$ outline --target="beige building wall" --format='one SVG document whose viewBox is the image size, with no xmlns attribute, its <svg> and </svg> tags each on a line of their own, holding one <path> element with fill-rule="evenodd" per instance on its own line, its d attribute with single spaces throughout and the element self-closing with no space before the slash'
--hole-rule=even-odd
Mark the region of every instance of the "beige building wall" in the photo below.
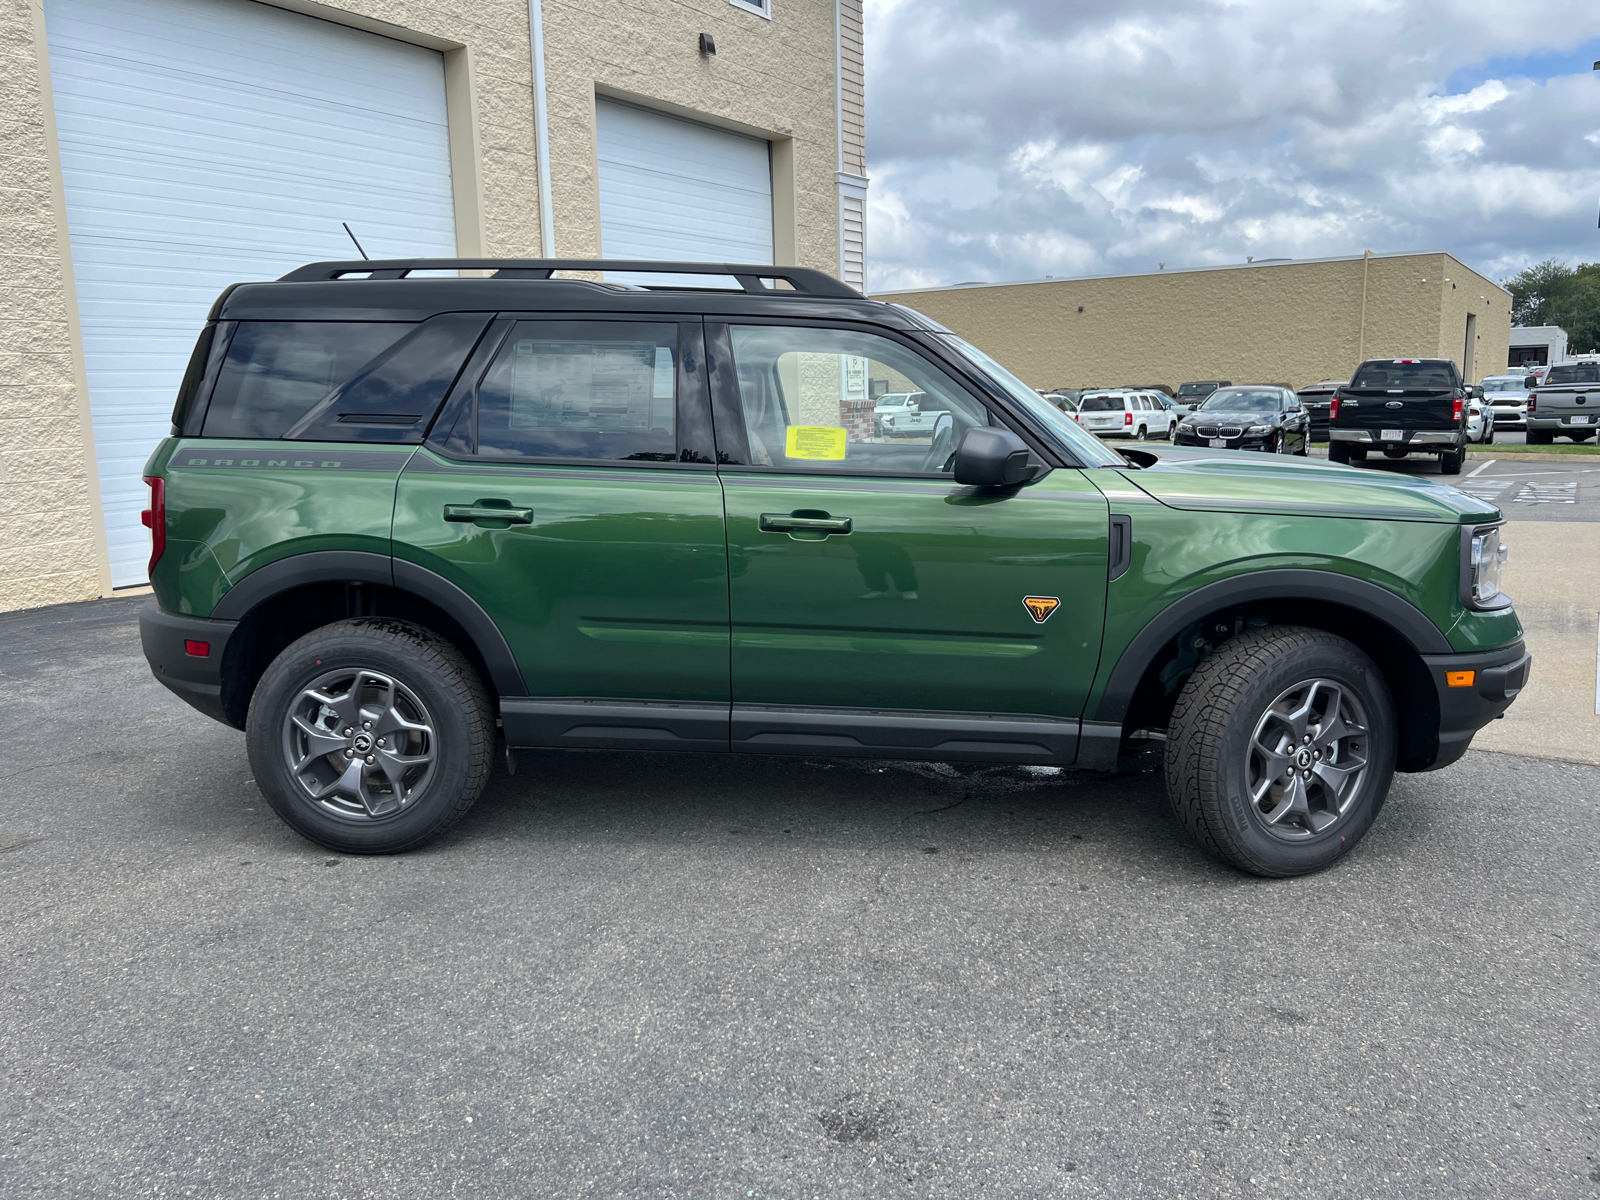
<svg viewBox="0 0 1600 1200">
<path fill-rule="evenodd" d="M 774 240 L 776 261 L 840 273 L 840 60 L 860 61 L 860 0 L 844 0 L 855 20 L 841 20 L 835 0 L 773 0 L 770 19 L 721 0 L 542 0 L 555 245 L 563 258 L 601 255 L 595 123 L 596 96 L 610 96 L 768 139 L 773 144 Z M 7 283 L 0 295 L 0 611 L 110 594 L 59 165 L 54 139 L 44 15 L 40 0 L 0 0 L 0 257 Z M 538 257 L 541 245 L 530 19 L 527 0 L 348 0 L 339 4 L 276 0 L 277 6 L 439 50 L 444 55 L 458 249 L 463 255 Z M 718 54 L 700 55 L 698 34 L 713 34 Z"/>
<path fill-rule="evenodd" d="M 1136 275 L 877 293 L 873 298 L 901 302 L 941 322 L 988 352 L 1036 388 L 1106 386 L 1216 379 L 1301 386 L 1327 378 L 1345 378 L 1363 357 L 1412 355 L 1462 360 L 1467 314 L 1476 315 L 1474 379 L 1503 369 L 1509 338 L 1510 294 L 1446 253 L 1363 256 Z"/>
</svg>

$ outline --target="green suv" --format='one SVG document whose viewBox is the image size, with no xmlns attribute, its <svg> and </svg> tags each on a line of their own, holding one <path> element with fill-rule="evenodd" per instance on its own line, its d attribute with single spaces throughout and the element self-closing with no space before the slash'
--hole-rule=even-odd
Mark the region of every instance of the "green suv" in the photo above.
<svg viewBox="0 0 1600 1200">
<path fill-rule="evenodd" d="M 244 730 L 257 784 L 286 823 L 320 845 L 357 854 L 410 850 L 448 830 L 482 792 L 499 744 L 513 770 L 517 748 L 693 751 L 1050 765 L 1106 772 L 1161 762 L 1173 807 L 1202 843 L 1247 872 L 1284 877 L 1325 867 L 1356 843 L 1376 818 L 1394 773 L 1449 765 L 1522 688 L 1530 668 L 1518 619 L 1497 583 L 1505 554 L 1497 509 L 1445 486 L 1304 461 L 1205 450 L 1109 448 L 980 351 L 913 310 L 867 299 L 823 273 L 790 267 L 571 261 L 419 260 L 321 263 L 224 292 L 200 336 L 165 439 L 148 462 L 154 600 L 142 616 L 143 647 L 158 679 L 201 712 Z M 875 396 L 915 393 L 932 420 L 912 437 L 874 431 Z M 598 282 L 602 273 L 692 284 Z"/>
</svg>

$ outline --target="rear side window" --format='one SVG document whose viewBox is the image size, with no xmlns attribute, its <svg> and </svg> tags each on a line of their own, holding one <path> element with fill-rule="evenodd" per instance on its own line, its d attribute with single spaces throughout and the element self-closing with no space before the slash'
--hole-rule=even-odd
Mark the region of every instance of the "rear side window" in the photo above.
<svg viewBox="0 0 1600 1200">
<path fill-rule="evenodd" d="M 1124 398 L 1115 396 L 1091 396 L 1083 399 L 1080 405 L 1081 412 L 1119 412 L 1124 411 Z"/>
<path fill-rule="evenodd" d="M 1584 364 L 1558 365 L 1551 367 L 1544 382 L 1548 385 L 1600 382 L 1600 364 L 1586 363 Z"/>
<path fill-rule="evenodd" d="M 1364 389 L 1445 390 L 1455 386 L 1455 376 L 1450 364 L 1438 362 L 1371 361 L 1361 365 L 1351 383 L 1351 388 Z"/>
<path fill-rule="evenodd" d="M 677 423 L 678 327 L 674 324 L 606 322 L 519 322 L 477 389 L 475 452 L 492 458 L 622 460 L 671 462 L 677 460 Z"/>
<path fill-rule="evenodd" d="M 206 414 L 202 436 L 259 439 L 280 439 L 332 391 L 348 381 L 377 356 L 415 327 L 408 323 L 338 322 L 244 322 L 235 330 Z"/>
</svg>

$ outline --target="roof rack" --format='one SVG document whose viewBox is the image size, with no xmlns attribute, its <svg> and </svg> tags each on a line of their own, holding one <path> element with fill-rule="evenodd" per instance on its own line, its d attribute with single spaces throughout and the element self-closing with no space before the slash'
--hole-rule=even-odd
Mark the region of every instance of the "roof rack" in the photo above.
<svg viewBox="0 0 1600 1200">
<path fill-rule="evenodd" d="M 281 277 L 280 282 L 330 281 L 357 275 L 374 280 L 402 279 L 415 270 L 494 270 L 496 279 L 547 280 L 557 270 L 569 270 L 734 277 L 745 293 L 755 295 L 791 295 L 767 284 L 766 280 L 783 281 L 801 295 L 846 299 L 865 299 L 861 293 L 822 271 L 802 267 L 742 264 L 696 263 L 639 260 L 438 258 L 430 259 L 328 261 L 307 264 Z"/>
</svg>

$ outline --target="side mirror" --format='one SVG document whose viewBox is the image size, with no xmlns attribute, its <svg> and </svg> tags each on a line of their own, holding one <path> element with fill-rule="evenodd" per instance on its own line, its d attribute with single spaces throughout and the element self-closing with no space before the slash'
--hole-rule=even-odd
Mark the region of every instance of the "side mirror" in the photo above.
<svg viewBox="0 0 1600 1200">
<path fill-rule="evenodd" d="M 956 450 L 953 467 L 955 482 L 964 485 L 987 487 L 1011 487 L 1027 481 L 1033 475 L 1029 463 L 1030 453 L 1025 443 L 1015 434 L 1002 428 L 975 426 L 968 429 Z"/>
</svg>

